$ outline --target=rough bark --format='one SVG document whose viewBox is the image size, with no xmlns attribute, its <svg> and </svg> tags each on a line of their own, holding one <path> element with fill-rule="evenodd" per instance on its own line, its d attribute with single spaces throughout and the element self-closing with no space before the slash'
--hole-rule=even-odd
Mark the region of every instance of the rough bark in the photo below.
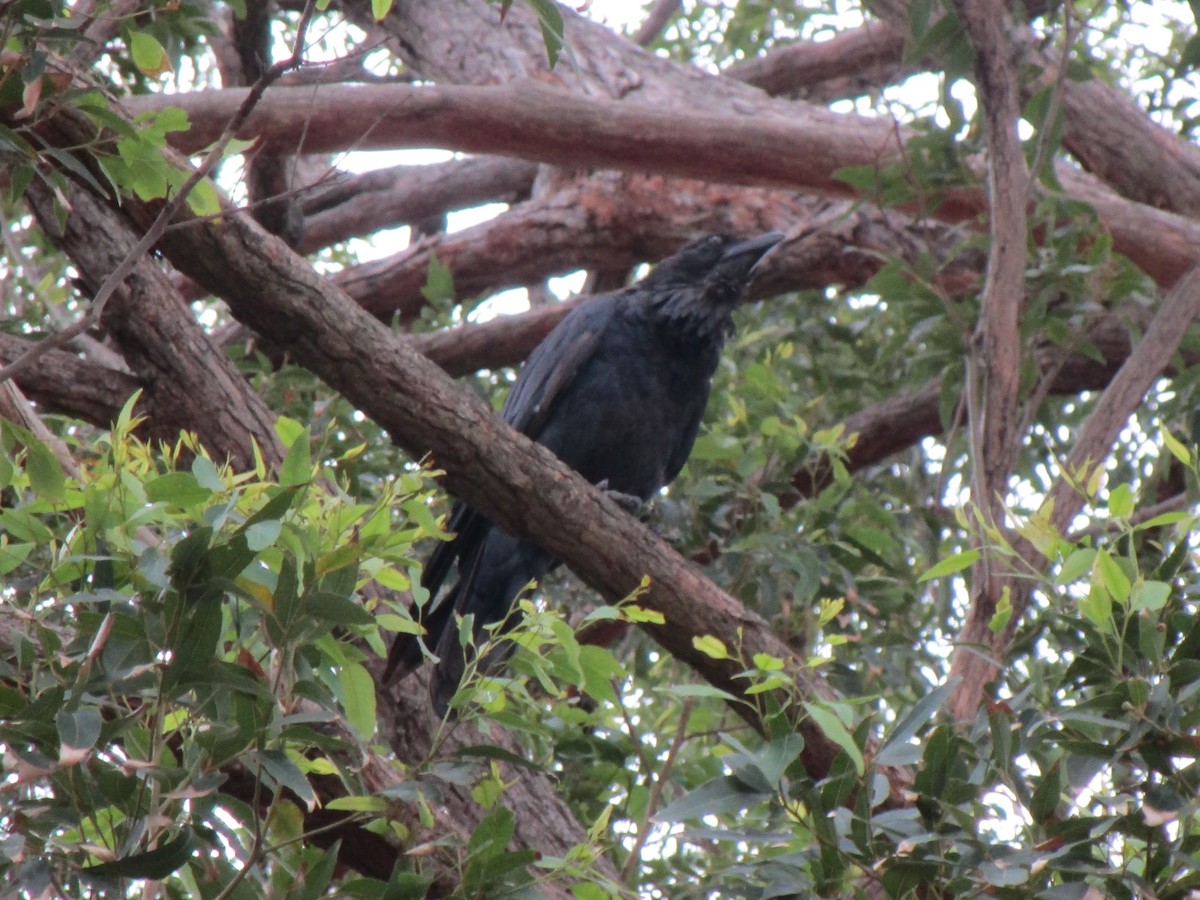
<svg viewBox="0 0 1200 900">
<path fill-rule="evenodd" d="M 338 179 L 328 186 L 319 186 L 307 192 L 302 204 L 305 215 L 304 235 L 296 248 L 305 254 L 351 238 L 444 215 L 448 212 L 494 202 L 515 203 L 528 197 L 537 169 L 536 165 L 521 161 L 485 157 L 424 166 L 401 166 Z"/>
<path fill-rule="evenodd" d="M 760 56 L 735 63 L 722 71 L 725 76 L 760 88 L 774 96 L 787 96 L 822 102 L 863 93 L 893 82 L 910 70 L 903 61 L 903 51 L 907 39 L 904 31 L 882 22 L 871 22 L 859 28 L 839 33 L 824 41 L 807 41 L 775 48 Z"/>
<path fill-rule="evenodd" d="M 904 131 L 885 121 L 852 116 L 814 115 L 807 106 L 789 118 L 744 112 L 736 105 L 724 113 L 647 109 L 642 105 L 583 98 L 531 82 L 493 87 L 327 86 L 314 95 L 311 89 L 272 88 L 238 133 L 290 151 L 321 152 L 348 148 L 435 146 L 475 153 L 492 153 L 569 167 L 602 167 L 685 177 L 726 184 L 791 187 L 834 197 L 849 197 L 854 192 L 835 173 L 847 166 L 883 167 L 900 159 Z M 1067 196 L 1093 206 L 1103 227 L 1112 235 L 1114 246 L 1164 287 L 1174 283 L 1200 253 L 1200 225 L 1185 218 L 1122 198 L 1085 173 L 1060 165 L 1055 173 Z M 246 96 L 242 90 L 131 98 L 126 104 L 133 113 L 177 106 L 187 109 L 193 128 L 170 136 L 183 151 L 200 149 L 219 133 Z M 945 222 L 975 221 L 985 210 L 985 197 L 977 187 L 958 187 L 943 190 L 924 211 Z"/>
<path fill-rule="evenodd" d="M 30 369 L 18 376 L 16 380 L 23 393 L 45 411 L 77 418 L 103 428 L 112 425 L 129 395 L 144 385 L 138 377 L 122 370 L 94 363 L 67 351 L 53 350 L 37 360 Z M 0 364 L 6 365 L 31 350 L 37 342 L 6 334 L 0 334 Z"/>
<path fill-rule="evenodd" d="M 975 52 L 975 82 L 983 113 L 988 151 L 989 253 L 979 320 L 967 363 L 969 424 L 971 433 L 972 498 L 982 522 L 982 535 L 1006 527 L 1009 483 L 1023 436 L 1019 419 L 1021 358 L 1020 315 L 1024 299 L 1027 237 L 1026 208 L 1030 198 L 1030 182 L 1018 130 L 1020 107 L 1014 50 L 1008 38 L 1008 23 L 1000 0 L 955 0 L 954 7 Z M 1002 598 L 1014 585 L 1007 561 L 997 554 L 986 551 L 973 568 L 969 621 L 989 622 Z M 960 691 L 952 698 L 951 711 L 958 719 L 974 716 L 976 710 L 961 703 L 966 694 Z M 961 638 L 952 669 L 956 670 L 962 657 L 975 651 L 963 648 Z"/>
<path fill-rule="evenodd" d="M 254 468 L 256 444 L 269 467 L 280 464 L 284 456 L 273 428 L 274 415 L 220 350 L 211 343 L 161 268 L 148 258 L 143 258 L 105 306 L 101 321 L 146 390 L 143 400 L 151 436 L 174 442 L 180 430 L 195 431 L 214 458 L 228 459 L 241 470 Z M 41 181 L 34 181 L 26 195 L 44 230 L 73 261 L 85 286 L 95 292 L 139 240 L 127 220 L 109 214 L 89 192 L 73 186 L 67 193 L 70 210 L 61 229 L 55 214 L 55 198 Z"/>
</svg>

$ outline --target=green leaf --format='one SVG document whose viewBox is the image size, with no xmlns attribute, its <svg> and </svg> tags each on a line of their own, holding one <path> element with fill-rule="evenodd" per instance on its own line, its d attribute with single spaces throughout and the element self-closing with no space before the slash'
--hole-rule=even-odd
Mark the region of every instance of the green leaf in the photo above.
<svg viewBox="0 0 1200 900">
<path fill-rule="evenodd" d="M 1095 561 L 1096 551 L 1090 548 L 1081 548 L 1072 552 L 1064 561 L 1056 578 L 1056 583 L 1060 585 L 1066 585 L 1076 581 L 1092 570 Z"/>
<path fill-rule="evenodd" d="M 1136 610 L 1160 610 L 1165 606 L 1171 592 L 1171 585 L 1161 581 L 1144 581 L 1140 579 L 1132 586 L 1129 600 L 1131 609 Z"/>
<path fill-rule="evenodd" d="M 1112 598 L 1122 603 L 1127 602 L 1131 588 L 1131 582 L 1119 563 L 1105 550 L 1099 550 L 1096 555 L 1094 574 L 1098 576 Z"/>
<path fill-rule="evenodd" d="M 1001 597 L 997 604 L 996 609 L 989 621 L 989 630 L 995 634 L 1001 632 L 1012 618 L 1013 612 L 1010 587 L 1004 586 Z"/>
<path fill-rule="evenodd" d="M 735 776 L 731 775 L 719 778 L 692 791 L 658 812 L 653 819 L 658 822 L 671 822 L 741 811 L 765 802 L 774 796 L 773 792 L 754 789 Z"/>
<path fill-rule="evenodd" d="M 258 762 L 264 771 L 278 784 L 289 789 L 311 809 L 316 807 L 316 797 L 307 779 L 298 767 L 281 750 L 259 750 L 248 754 L 249 758 Z"/>
<path fill-rule="evenodd" d="M 159 880 L 164 879 L 184 866 L 192 856 L 195 848 L 193 832 L 186 828 L 177 838 L 147 852 L 132 855 L 118 860 L 84 868 L 80 870 L 84 877 L 110 879 L 146 879 Z"/>
<path fill-rule="evenodd" d="M 971 566 L 980 559 L 981 555 L 979 550 L 972 549 L 954 554 L 942 560 L 929 569 L 917 581 L 923 582 L 961 571 Z"/>
<path fill-rule="evenodd" d="M 920 729 L 937 713 L 961 679 L 959 676 L 954 676 L 921 698 L 895 728 L 876 755 L 875 760 L 878 765 L 910 765 L 920 760 L 922 750 L 920 746 L 909 743 Z"/>
<path fill-rule="evenodd" d="M 171 65 L 165 50 L 155 37 L 143 31 L 132 31 L 129 37 L 129 48 L 135 65 L 146 75 L 153 78 L 171 70 Z"/>
<path fill-rule="evenodd" d="M 431 252 L 426 280 L 420 291 L 423 297 L 435 306 L 444 306 L 453 302 L 455 298 L 455 290 L 452 273 L 448 267 L 442 264 L 435 254 Z"/>
<path fill-rule="evenodd" d="M 316 864 L 307 866 L 296 900 L 318 900 L 324 893 L 332 877 L 338 861 L 338 853 L 340 842 L 335 842 L 332 846 L 324 850 Z"/>
<path fill-rule="evenodd" d="M 656 691 L 676 698 L 683 697 L 709 698 L 721 700 L 727 702 L 739 702 L 739 698 L 730 693 L 706 684 L 685 684 L 683 685 L 665 685 L 655 688 Z"/>
<path fill-rule="evenodd" d="M 1029 811 L 1035 822 L 1045 823 L 1056 813 L 1061 797 L 1063 783 L 1064 769 L 1056 762 L 1049 769 L 1038 782 L 1034 790 L 1028 807 Z"/>
<path fill-rule="evenodd" d="M 513 813 L 501 805 L 483 819 L 472 834 L 468 845 L 470 854 L 487 856 L 502 853 L 511 841 L 515 827 Z"/>
<path fill-rule="evenodd" d="M 1108 591 L 1100 584 L 1092 584 L 1086 597 L 1079 600 L 1079 612 L 1087 619 L 1098 627 L 1105 629 L 1111 628 L 1113 624 L 1112 607 L 1112 599 Z"/>
<path fill-rule="evenodd" d="M 382 20 L 386 17 L 393 5 L 394 0 L 371 0 L 372 15 L 377 22 Z"/>
<path fill-rule="evenodd" d="M 56 714 L 55 721 L 60 741 L 64 746 L 80 752 L 91 750 L 96 744 L 100 736 L 102 720 L 99 709 L 92 707 L 84 707 L 71 712 L 61 711 Z"/>
<path fill-rule="evenodd" d="M 1128 519 L 1134 508 L 1134 498 L 1132 488 L 1127 484 L 1120 484 L 1110 492 L 1108 506 L 1110 515 L 1118 519 Z"/>
<path fill-rule="evenodd" d="M 526 0 L 538 17 L 547 54 L 550 68 L 554 68 L 564 44 L 564 23 L 561 14 L 553 0 Z"/>
<path fill-rule="evenodd" d="M 626 620 L 633 623 L 665 624 L 665 618 L 662 613 L 655 610 L 648 609 L 633 603 L 627 603 L 620 606 L 620 609 Z"/>
<path fill-rule="evenodd" d="M 582 645 L 579 649 L 579 666 L 583 676 L 583 690 L 590 696 L 598 700 L 616 703 L 618 698 L 613 686 L 613 681 L 623 678 L 625 674 L 623 668 L 610 651 L 605 648 L 592 645 Z"/>
<path fill-rule="evenodd" d="M 1192 463 L 1192 456 L 1190 450 L 1167 430 L 1163 428 L 1161 435 L 1164 443 L 1171 454 L 1185 466 L 1191 467 Z"/>
<path fill-rule="evenodd" d="M 275 421 L 275 430 L 283 446 L 290 447 L 302 436 L 308 437 L 308 429 L 303 423 L 286 416 L 278 416 Z"/>
<path fill-rule="evenodd" d="M 362 812 L 384 812 L 387 807 L 387 802 L 384 798 L 377 796 L 347 796 L 335 798 L 324 804 L 324 808 L 332 810 L 340 810 Z"/>
<path fill-rule="evenodd" d="M 290 445 L 286 456 L 279 470 L 278 479 L 280 484 L 284 486 L 296 486 L 305 484 L 312 478 L 312 466 L 309 435 L 306 429 L 302 434 L 297 435 Z"/>
<path fill-rule="evenodd" d="M 358 663 L 346 663 L 341 666 L 338 676 L 343 706 L 348 721 L 363 741 L 369 741 L 374 733 L 376 721 L 376 700 L 375 683 L 367 669 Z"/>
<path fill-rule="evenodd" d="M 223 491 L 225 487 L 215 464 L 207 456 L 198 455 L 193 459 L 191 470 L 197 484 L 210 491 Z"/>
<path fill-rule="evenodd" d="M 245 531 L 245 537 L 247 546 L 251 551 L 258 552 L 272 545 L 280 535 L 282 524 L 278 519 L 271 519 L 248 525 Z"/>
<path fill-rule="evenodd" d="M 65 502 L 66 496 L 64 473 L 57 459 L 47 445 L 31 436 L 26 444 L 27 453 L 25 465 L 26 471 L 30 478 L 30 483 L 35 493 L 40 497 L 54 504 Z"/>
<path fill-rule="evenodd" d="M 196 217 L 213 217 L 221 214 L 221 205 L 220 196 L 214 185 L 208 179 L 202 179 L 193 186 L 187 198 L 188 207 Z"/>
<path fill-rule="evenodd" d="M 713 659 L 719 660 L 727 659 L 729 655 L 725 644 L 717 637 L 710 635 L 698 636 L 693 638 L 693 645 L 695 649 Z"/>
<path fill-rule="evenodd" d="M 805 702 L 803 706 L 808 714 L 827 737 L 846 752 L 852 761 L 859 776 L 863 775 L 865 770 L 865 763 L 861 751 L 843 722 L 833 711 L 821 705 L 815 703 Z"/>
<path fill-rule="evenodd" d="M 146 483 L 145 490 L 147 499 L 152 502 L 160 502 L 183 508 L 188 508 L 199 504 L 209 499 L 211 492 L 208 488 L 201 486 L 192 472 L 177 471 L 164 474 Z"/>
</svg>

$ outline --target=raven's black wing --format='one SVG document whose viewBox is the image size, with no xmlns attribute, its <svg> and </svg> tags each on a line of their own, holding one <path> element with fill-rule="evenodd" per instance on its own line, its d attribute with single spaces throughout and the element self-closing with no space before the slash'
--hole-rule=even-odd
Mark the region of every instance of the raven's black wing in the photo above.
<svg viewBox="0 0 1200 900">
<path fill-rule="evenodd" d="M 612 316 L 616 303 L 615 295 L 604 295 L 572 310 L 531 353 L 502 406 L 501 415 L 512 427 L 537 442 L 547 419 L 553 414 L 556 400 L 584 366 L 593 353 Z M 421 584 L 436 595 L 455 559 L 468 555 L 478 543 L 487 527 L 487 521 L 468 506 L 460 502 L 455 504 L 447 528 L 456 537 L 437 546 L 426 563 Z"/>
<path fill-rule="evenodd" d="M 553 413 L 556 400 L 569 385 L 593 354 L 619 303 L 620 294 L 608 294 L 594 299 L 572 310 L 530 355 L 522 369 L 501 410 L 502 417 L 514 428 L 537 442 L 547 420 Z"/>
<path fill-rule="evenodd" d="M 501 415 L 512 427 L 536 441 L 555 408 L 555 401 L 570 384 L 593 354 L 616 308 L 617 295 L 605 295 L 573 309 L 529 356 L 502 408 Z M 425 645 L 436 647 L 453 613 L 474 595 L 473 585 L 478 569 L 478 554 L 491 528 L 491 522 L 461 502 L 454 506 L 446 528 L 456 536 L 437 545 L 427 561 L 420 582 L 431 593 L 430 601 L 423 610 L 414 606 L 412 616 L 422 620 L 426 631 Z M 385 682 L 398 672 L 402 677 L 420 665 L 423 657 L 420 638 L 414 635 L 398 635 L 390 651 L 384 674 Z M 438 599 L 438 593 L 455 561 L 471 561 L 464 567 L 460 562 L 460 582 Z"/>
</svg>

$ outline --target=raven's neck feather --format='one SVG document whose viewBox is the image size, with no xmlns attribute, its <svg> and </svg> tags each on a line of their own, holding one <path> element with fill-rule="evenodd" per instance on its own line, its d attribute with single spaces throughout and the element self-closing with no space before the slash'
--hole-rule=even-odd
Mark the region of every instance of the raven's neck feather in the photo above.
<svg viewBox="0 0 1200 900">
<path fill-rule="evenodd" d="M 731 304 L 726 304 L 691 285 L 672 289 L 659 288 L 640 307 L 639 312 L 654 323 L 671 341 L 686 345 L 714 345 L 719 349 L 733 329 Z"/>
</svg>

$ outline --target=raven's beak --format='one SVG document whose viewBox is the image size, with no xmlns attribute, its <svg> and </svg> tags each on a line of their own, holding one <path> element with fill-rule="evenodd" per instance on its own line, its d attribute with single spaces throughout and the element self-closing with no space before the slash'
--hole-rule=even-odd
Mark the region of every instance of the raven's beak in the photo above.
<svg viewBox="0 0 1200 900">
<path fill-rule="evenodd" d="M 722 255 L 719 267 L 723 269 L 744 266 L 744 271 L 749 272 L 761 259 L 771 249 L 784 239 L 785 235 L 777 231 L 772 231 L 744 241 L 739 242 L 728 247 Z"/>
</svg>

